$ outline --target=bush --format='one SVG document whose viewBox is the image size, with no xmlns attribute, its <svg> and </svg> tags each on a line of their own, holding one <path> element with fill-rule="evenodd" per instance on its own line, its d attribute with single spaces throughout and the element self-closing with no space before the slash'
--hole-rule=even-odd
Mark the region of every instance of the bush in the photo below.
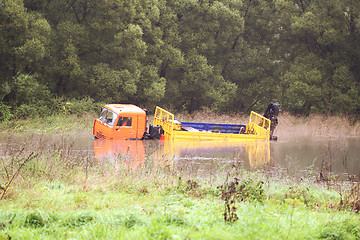
<svg viewBox="0 0 360 240">
<path fill-rule="evenodd" d="M 101 108 L 104 104 L 102 103 L 95 103 L 93 99 L 89 97 L 85 97 L 87 98 L 79 99 L 71 99 L 57 98 L 53 100 L 53 112 L 56 113 L 60 113 L 65 115 L 70 114 L 79 114 L 87 112 L 93 112 L 91 113 L 99 112 Z"/>
<path fill-rule="evenodd" d="M 359 239 L 360 237 L 360 226 L 356 223 L 349 220 L 350 221 L 345 221 L 341 223 L 333 223 L 327 224 L 323 227 L 319 237 L 321 239 L 333 240 L 340 239 Z"/>
<path fill-rule="evenodd" d="M 84 212 L 84 213 L 77 214 L 77 215 L 70 218 L 66 223 L 67 226 L 75 228 L 75 227 L 79 227 L 91 222 L 95 219 L 95 217 L 88 213 Z"/>
<path fill-rule="evenodd" d="M 0 105 L 0 121 L 2 121 L 10 119 L 14 116 L 13 115 L 11 112 L 11 107 L 6 105 L 5 104 L 1 102 Z"/>
<path fill-rule="evenodd" d="M 22 104 L 22 105 L 16 108 L 15 111 L 14 117 L 22 119 L 33 118 L 39 117 L 43 117 L 51 115 L 51 111 L 48 106 L 44 105 L 26 104 Z"/>
<path fill-rule="evenodd" d="M 36 228 L 39 227 L 43 227 L 44 225 L 44 221 L 42 217 L 39 213 L 30 213 L 26 216 L 25 221 L 25 226 L 28 227 Z"/>
</svg>

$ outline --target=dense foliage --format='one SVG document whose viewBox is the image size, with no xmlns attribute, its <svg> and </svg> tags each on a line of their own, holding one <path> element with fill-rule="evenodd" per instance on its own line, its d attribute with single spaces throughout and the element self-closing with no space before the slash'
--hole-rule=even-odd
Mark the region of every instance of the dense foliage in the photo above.
<svg viewBox="0 0 360 240">
<path fill-rule="evenodd" d="M 206 108 L 217 111 L 247 111 L 251 109 L 263 110 L 270 101 L 279 101 L 284 110 L 300 114 L 319 113 L 360 115 L 360 12 L 360 1 L 354 0 L 151 0 L 0 0 L 0 96 L 2 101 L 0 107 L 0 119 L 37 115 L 45 115 L 60 111 L 68 111 L 71 106 L 89 106 L 81 109 L 86 111 L 98 102 L 113 102 L 132 103 L 151 109 L 157 104 L 173 110 L 193 111 Z"/>
</svg>

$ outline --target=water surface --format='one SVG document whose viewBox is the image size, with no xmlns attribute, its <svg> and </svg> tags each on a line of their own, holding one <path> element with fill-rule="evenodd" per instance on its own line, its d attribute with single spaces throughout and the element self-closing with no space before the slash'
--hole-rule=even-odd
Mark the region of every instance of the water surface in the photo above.
<svg viewBox="0 0 360 240">
<path fill-rule="evenodd" d="M 134 171 L 145 168 L 151 170 L 159 168 L 170 168 L 177 171 L 181 171 L 193 177 L 212 176 L 230 171 L 243 169 L 253 171 L 264 171 L 275 174 L 281 174 L 298 177 L 313 176 L 317 178 L 328 177 L 346 179 L 360 179 L 360 137 L 335 138 L 327 136 L 306 136 L 284 139 L 280 139 L 276 142 L 225 143 L 221 142 L 162 142 L 158 140 L 136 141 L 109 141 L 93 140 L 91 134 L 86 133 L 58 134 L 31 134 L 23 133 L 9 136 L 3 136 L 0 140 L 0 153 L 2 157 L 10 157 L 21 153 L 25 154 L 32 151 L 37 152 L 66 152 L 67 156 L 90 157 L 102 164 L 114 164 L 123 165 Z"/>
</svg>

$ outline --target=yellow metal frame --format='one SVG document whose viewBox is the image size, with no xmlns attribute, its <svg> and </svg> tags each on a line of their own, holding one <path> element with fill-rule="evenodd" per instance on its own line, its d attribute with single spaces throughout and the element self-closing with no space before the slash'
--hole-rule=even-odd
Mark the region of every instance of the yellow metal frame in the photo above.
<svg viewBox="0 0 360 240">
<path fill-rule="evenodd" d="M 270 134 L 270 128 L 271 122 L 270 120 L 255 112 L 251 112 L 248 126 L 247 127 L 246 134 L 235 134 L 219 133 L 197 132 L 175 131 L 174 128 L 175 124 L 174 123 L 175 118 L 173 114 L 157 106 L 155 110 L 153 125 L 161 125 L 164 131 L 165 140 L 181 139 L 192 140 L 204 140 L 237 141 L 269 140 Z"/>
<path fill-rule="evenodd" d="M 155 110 L 154 120 L 153 121 L 153 125 L 161 125 L 164 131 L 165 139 L 167 140 L 172 138 L 173 137 L 174 121 L 175 118 L 173 114 L 157 106 Z"/>
<path fill-rule="evenodd" d="M 269 136 L 263 135 L 247 134 L 243 134 L 221 133 L 217 133 L 197 132 L 178 131 L 174 131 L 172 138 L 168 138 L 170 139 L 184 139 L 189 140 L 210 141 L 220 141 L 235 142 L 244 141 L 265 140 L 269 140 Z"/>
<path fill-rule="evenodd" d="M 250 115 L 249 123 L 247 129 L 246 133 L 249 134 L 266 136 L 270 136 L 270 132 L 271 120 L 268 119 L 257 113 L 252 111 Z"/>
</svg>

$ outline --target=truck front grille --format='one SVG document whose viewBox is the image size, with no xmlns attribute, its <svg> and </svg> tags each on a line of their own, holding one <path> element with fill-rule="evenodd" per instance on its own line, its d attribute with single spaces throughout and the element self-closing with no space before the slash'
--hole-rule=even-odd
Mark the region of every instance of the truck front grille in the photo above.
<svg viewBox="0 0 360 240">
<path fill-rule="evenodd" d="M 106 139 L 106 138 L 100 131 L 96 131 L 96 137 L 100 139 Z"/>
</svg>

